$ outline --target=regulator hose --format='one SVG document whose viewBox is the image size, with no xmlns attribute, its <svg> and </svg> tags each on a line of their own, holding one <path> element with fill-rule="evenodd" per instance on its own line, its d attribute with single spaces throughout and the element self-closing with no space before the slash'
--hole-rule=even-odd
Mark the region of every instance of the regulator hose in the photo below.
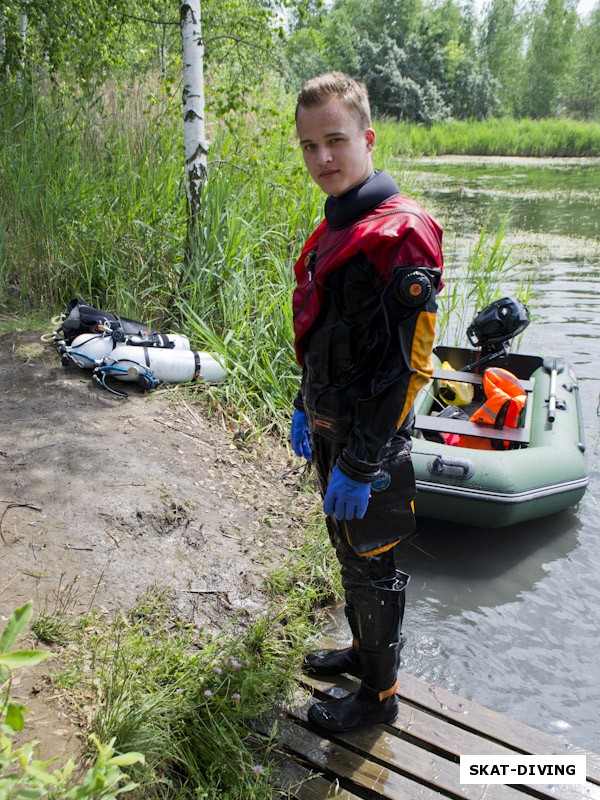
<svg viewBox="0 0 600 800">
<path fill-rule="evenodd" d="M 127 373 L 127 369 L 120 367 L 116 367 L 112 365 L 108 365 L 95 368 L 92 375 L 93 381 L 110 393 L 122 398 L 128 398 L 128 393 L 113 388 L 106 383 L 106 378 L 108 377 L 108 373 L 112 372 L 112 373 L 116 372 Z"/>
</svg>

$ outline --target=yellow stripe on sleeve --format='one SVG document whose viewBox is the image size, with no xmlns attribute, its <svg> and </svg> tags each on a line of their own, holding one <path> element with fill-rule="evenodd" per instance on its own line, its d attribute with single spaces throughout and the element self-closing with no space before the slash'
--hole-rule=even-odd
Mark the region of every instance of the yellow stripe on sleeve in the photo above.
<svg viewBox="0 0 600 800">
<path fill-rule="evenodd" d="M 433 372 L 433 365 L 431 357 L 435 336 L 436 313 L 423 311 L 419 315 L 415 327 L 411 351 L 411 368 L 417 371 L 411 375 L 403 407 L 396 427 L 400 428 L 412 407 L 418 391 L 431 379 Z"/>
</svg>

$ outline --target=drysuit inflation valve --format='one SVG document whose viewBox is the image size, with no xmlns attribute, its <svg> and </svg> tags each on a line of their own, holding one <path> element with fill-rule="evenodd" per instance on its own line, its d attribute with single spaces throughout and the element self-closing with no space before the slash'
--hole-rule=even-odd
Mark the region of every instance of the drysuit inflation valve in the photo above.
<svg viewBox="0 0 600 800">
<path fill-rule="evenodd" d="M 430 279 L 426 273 L 421 271 L 416 270 L 402 277 L 399 282 L 396 290 L 398 299 L 402 305 L 411 308 L 421 306 L 430 298 L 432 291 L 432 284 Z"/>
</svg>

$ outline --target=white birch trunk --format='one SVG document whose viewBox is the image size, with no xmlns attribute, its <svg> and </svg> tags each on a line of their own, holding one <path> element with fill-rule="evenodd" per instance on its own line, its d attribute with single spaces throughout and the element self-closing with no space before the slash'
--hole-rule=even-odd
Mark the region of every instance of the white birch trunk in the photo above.
<svg viewBox="0 0 600 800">
<path fill-rule="evenodd" d="M 0 68 L 1 72 L 4 72 L 3 68 L 6 52 L 6 39 L 5 30 L 6 20 L 4 11 L 0 9 Z M 2 76 L 0 72 L 0 78 Z"/>
<path fill-rule="evenodd" d="M 203 66 L 204 48 L 202 38 L 200 0 L 180 0 L 180 11 L 183 63 L 183 82 L 184 148 L 186 171 L 186 187 L 190 227 L 192 228 L 200 212 L 202 188 L 206 178 L 208 145 L 205 138 L 205 112 Z"/>
<path fill-rule="evenodd" d="M 27 29 L 27 14 L 24 8 L 22 9 L 19 16 L 19 36 L 21 40 L 21 53 L 19 61 L 19 70 L 17 78 L 20 83 L 24 78 L 26 49 Z"/>
</svg>

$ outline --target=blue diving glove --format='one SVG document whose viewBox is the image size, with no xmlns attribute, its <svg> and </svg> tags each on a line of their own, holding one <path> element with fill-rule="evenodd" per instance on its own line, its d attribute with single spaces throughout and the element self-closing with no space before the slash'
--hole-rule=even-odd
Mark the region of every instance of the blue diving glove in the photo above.
<svg viewBox="0 0 600 800">
<path fill-rule="evenodd" d="M 371 487 L 370 483 L 364 483 L 356 481 L 346 476 L 338 467 L 334 466 L 324 499 L 323 510 L 327 516 L 335 515 L 338 520 L 362 519 L 366 512 L 370 497 Z"/>
<path fill-rule="evenodd" d="M 291 424 L 291 440 L 292 448 L 295 454 L 300 457 L 304 457 L 308 462 L 311 458 L 312 454 L 308 421 L 306 414 L 302 411 L 296 409 L 293 414 Z"/>
</svg>

